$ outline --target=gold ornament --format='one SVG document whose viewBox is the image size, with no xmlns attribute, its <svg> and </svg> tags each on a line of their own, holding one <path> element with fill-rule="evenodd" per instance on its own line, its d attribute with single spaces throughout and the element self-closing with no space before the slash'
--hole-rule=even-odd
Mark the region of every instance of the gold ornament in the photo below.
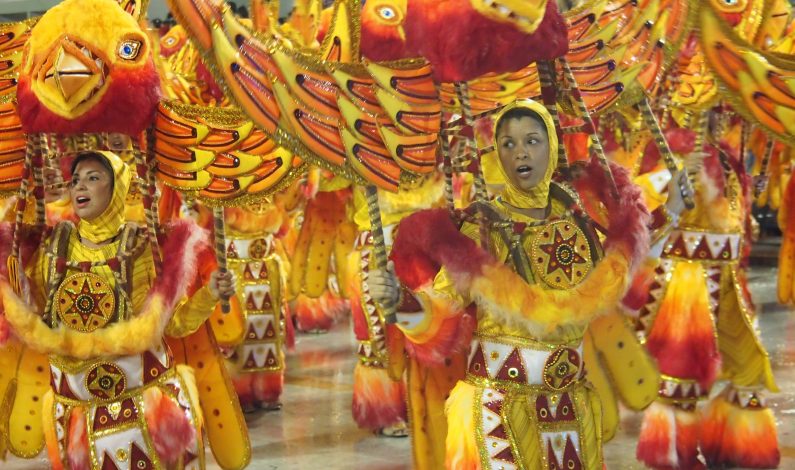
<svg viewBox="0 0 795 470">
<path fill-rule="evenodd" d="M 108 283 L 101 277 L 91 273 L 81 273 L 70 276 L 63 281 L 56 294 L 56 309 L 59 317 L 65 325 L 77 331 L 89 333 L 105 326 L 111 319 L 115 311 L 116 302 L 113 291 Z"/>
<path fill-rule="evenodd" d="M 591 259 L 589 243 L 585 235 L 577 225 L 568 220 L 560 220 L 548 224 L 540 230 L 531 250 L 531 263 L 534 271 L 540 279 L 553 288 L 568 289 L 577 285 L 585 278 L 591 269 Z"/>
<path fill-rule="evenodd" d="M 126 389 L 126 376 L 123 370 L 114 364 L 110 363 L 102 363 L 94 366 L 87 374 L 85 378 L 85 386 L 91 395 L 101 400 L 107 400 L 114 399 L 122 394 Z"/>
</svg>

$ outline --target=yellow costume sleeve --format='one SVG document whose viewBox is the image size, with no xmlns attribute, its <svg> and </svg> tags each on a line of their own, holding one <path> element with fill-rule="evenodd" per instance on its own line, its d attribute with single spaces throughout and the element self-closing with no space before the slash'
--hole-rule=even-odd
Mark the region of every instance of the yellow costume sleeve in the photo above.
<svg viewBox="0 0 795 470">
<path fill-rule="evenodd" d="M 251 451 L 249 436 L 236 394 L 219 348 L 209 324 L 204 324 L 193 333 L 181 338 L 168 338 L 168 343 L 178 364 L 186 364 L 193 367 L 200 401 L 203 411 L 210 447 L 219 466 L 224 469 L 243 469 L 250 463 Z"/>
<path fill-rule="evenodd" d="M 38 353 L 12 339 L 0 349 L 0 461 L 4 458 L 7 451 L 21 458 L 34 458 L 44 448 L 44 434 L 41 416 L 43 399 L 49 390 L 49 367 L 46 355 Z"/>
<path fill-rule="evenodd" d="M 180 303 L 165 330 L 166 335 L 177 338 L 182 338 L 193 333 L 209 318 L 213 311 L 217 300 L 212 294 L 207 286 L 198 290 L 194 295 Z"/>
</svg>

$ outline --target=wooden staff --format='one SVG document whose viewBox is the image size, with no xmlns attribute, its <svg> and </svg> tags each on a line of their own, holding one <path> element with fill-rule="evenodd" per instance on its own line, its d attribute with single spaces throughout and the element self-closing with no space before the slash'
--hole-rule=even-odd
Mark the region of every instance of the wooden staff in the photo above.
<svg viewBox="0 0 795 470">
<path fill-rule="evenodd" d="M 373 241 L 373 254 L 376 269 L 386 272 L 388 263 L 382 222 L 377 189 L 376 185 L 368 185 L 364 187 L 371 227 L 370 230 Z M 397 323 L 397 306 L 393 301 L 383 304 L 379 304 L 379 312 L 386 324 L 392 324 Z"/>
<path fill-rule="evenodd" d="M 678 170 L 677 164 L 660 127 L 656 117 L 653 112 L 647 96 L 639 104 L 642 115 L 646 124 L 650 129 L 656 145 L 668 170 L 673 174 Z M 692 184 L 688 176 L 684 181 L 680 181 L 679 189 L 686 207 L 691 210 L 695 205 L 693 194 Z"/>
<path fill-rule="evenodd" d="M 136 172 L 138 177 L 138 183 L 142 185 L 141 191 L 143 200 L 144 211 L 153 258 L 153 262 L 158 278 L 162 273 L 162 255 L 157 237 L 158 231 L 158 225 L 156 215 L 156 187 L 154 186 L 150 169 L 146 159 L 140 148 L 140 143 L 137 138 L 131 137 L 136 168 Z M 147 153 L 153 152 L 153 141 L 154 131 L 150 128 L 147 132 Z"/>
<path fill-rule="evenodd" d="M 225 231 L 224 211 L 223 207 L 213 207 L 214 227 L 214 234 L 215 254 L 218 266 L 219 272 L 224 274 L 228 272 L 226 252 Z M 231 311 L 229 296 L 221 295 L 219 300 L 222 313 L 227 314 Z"/>
<path fill-rule="evenodd" d="M 470 160 L 470 170 L 474 178 L 476 201 L 480 203 L 485 203 L 488 199 L 481 166 L 480 156 L 476 149 L 476 145 L 471 142 L 470 138 L 466 137 L 465 140 L 466 144 L 465 151 L 469 156 Z M 468 86 L 466 82 L 455 82 L 455 88 L 464 119 L 465 125 L 471 128 L 474 135 L 474 121 L 468 95 Z M 478 218 L 480 245 L 483 249 L 488 251 L 489 239 L 488 223 L 485 214 L 482 209 L 483 204 L 478 204 Z"/>
<path fill-rule="evenodd" d="M 43 228 L 46 224 L 46 218 L 45 195 L 46 190 L 44 173 L 45 157 L 43 153 L 44 145 L 44 135 L 39 134 L 34 137 L 35 140 L 34 147 L 35 156 L 33 160 L 33 169 L 34 191 L 36 215 L 36 222 L 37 228 Z"/>
<path fill-rule="evenodd" d="M 22 177 L 17 195 L 15 220 L 11 253 L 6 261 L 9 275 L 9 283 L 17 295 L 21 295 L 22 289 L 22 276 L 24 275 L 21 268 L 21 259 L 19 247 L 19 232 L 24 220 L 24 213 L 26 209 L 29 192 L 30 179 L 32 172 L 32 167 L 33 157 L 37 147 L 35 141 L 39 137 L 33 133 L 26 136 L 26 150 Z"/>
<path fill-rule="evenodd" d="M 754 196 L 758 197 L 765 191 L 767 184 L 767 173 L 769 168 L 769 164 L 773 154 L 775 141 L 770 135 L 769 135 L 766 143 L 765 152 L 761 163 L 760 172 L 760 176 L 761 178 L 754 188 Z"/>
<path fill-rule="evenodd" d="M 558 169 L 564 171 L 569 168 L 566 149 L 563 140 L 564 135 L 560 121 L 557 108 L 557 94 L 558 92 L 555 81 L 555 69 L 554 62 L 542 61 L 537 63 L 542 101 L 545 107 L 553 120 L 558 141 Z"/>
<path fill-rule="evenodd" d="M 442 119 L 441 130 L 439 136 L 442 154 L 442 158 L 444 179 L 444 192 L 445 198 L 448 208 L 451 212 L 455 210 L 455 206 L 453 182 L 453 175 L 452 160 L 450 154 L 450 148 L 449 137 L 447 134 L 448 124 Z"/>
<path fill-rule="evenodd" d="M 571 89 L 570 91 L 577 105 L 580 116 L 585 122 L 585 123 L 593 149 L 598 161 L 611 185 L 610 191 L 617 200 L 618 196 L 618 190 L 615 184 L 611 170 L 599 138 L 596 133 L 596 129 L 590 114 L 581 95 L 576 79 L 566 59 L 562 57 L 559 60 L 563 69 L 565 79 L 568 83 Z M 558 143 L 562 146 L 562 141 Z"/>
<path fill-rule="evenodd" d="M 487 195 L 485 185 L 481 169 L 480 158 L 476 150 L 476 146 L 469 137 L 465 137 L 465 153 L 469 156 L 470 160 L 473 164 L 471 167 L 474 178 L 477 198 L 482 201 L 486 201 Z M 455 89 L 461 108 L 465 126 L 469 127 L 474 131 L 474 120 L 468 93 L 468 86 L 466 82 L 455 82 Z"/>
<path fill-rule="evenodd" d="M 708 132 L 708 112 L 702 112 L 699 116 L 697 127 L 697 131 L 694 146 L 695 151 L 702 151 L 707 132 Z"/>
</svg>

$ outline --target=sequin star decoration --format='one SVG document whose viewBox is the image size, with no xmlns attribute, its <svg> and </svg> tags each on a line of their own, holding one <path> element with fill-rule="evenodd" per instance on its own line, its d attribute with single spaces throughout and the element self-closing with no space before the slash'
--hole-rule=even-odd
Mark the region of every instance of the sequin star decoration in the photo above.
<svg viewBox="0 0 795 470">
<path fill-rule="evenodd" d="M 581 359 L 579 354 L 576 350 L 569 348 L 560 348 L 550 355 L 544 367 L 543 381 L 549 387 L 555 390 L 560 390 L 565 388 L 576 379 L 581 370 Z"/>
<path fill-rule="evenodd" d="M 126 388 L 126 377 L 123 371 L 113 364 L 99 364 L 90 370 L 85 379 L 87 390 L 95 397 L 104 400 L 115 398 L 123 393 Z"/>
<path fill-rule="evenodd" d="M 63 282 L 57 294 L 57 305 L 59 314 L 63 322 L 69 327 L 82 332 L 90 332 L 102 327 L 108 323 L 113 314 L 115 306 L 115 299 L 109 285 L 101 277 L 88 273 L 82 273 L 70 277 Z"/>
<path fill-rule="evenodd" d="M 543 251 L 550 255 L 550 257 L 547 267 L 547 274 L 550 274 L 561 268 L 571 282 L 572 278 L 572 265 L 585 263 L 587 261 L 576 252 L 577 232 L 573 233 L 566 239 L 556 226 L 554 230 L 554 239 L 553 243 L 542 245 L 540 247 Z"/>
</svg>

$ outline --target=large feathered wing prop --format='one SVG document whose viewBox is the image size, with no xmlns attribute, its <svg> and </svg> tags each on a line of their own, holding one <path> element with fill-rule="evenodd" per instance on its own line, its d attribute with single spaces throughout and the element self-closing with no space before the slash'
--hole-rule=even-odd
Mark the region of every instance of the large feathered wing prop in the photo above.
<svg viewBox="0 0 795 470">
<path fill-rule="evenodd" d="M 710 8 L 702 7 L 698 14 L 698 22 L 701 33 L 701 41 L 706 61 L 722 88 L 722 97 L 731 103 L 734 109 L 745 118 L 760 125 L 767 131 L 783 142 L 795 143 L 795 70 L 795 57 L 762 51 L 743 38 L 736 32 Z"/>
<path fill-rule="evenodd" d="M 366 182 L 391 191 L 396 191 L 403 174 L 429 173 L 434 169 L 441 108 L 428 64 L 421 59 L 397 64 L 359 63 L 357 12 L 346 2 L 338 2 L 331 28 L 319 50 L 295 50 L 279 37 L 259 37 L 239 22 L 223 4 L 201 0 L 197 1 L 171 0 L 169 4 L 214 69 L 218 81 L 239 106 L 269 138 L 298 157 L 359 182 Z"/>
</svg>

